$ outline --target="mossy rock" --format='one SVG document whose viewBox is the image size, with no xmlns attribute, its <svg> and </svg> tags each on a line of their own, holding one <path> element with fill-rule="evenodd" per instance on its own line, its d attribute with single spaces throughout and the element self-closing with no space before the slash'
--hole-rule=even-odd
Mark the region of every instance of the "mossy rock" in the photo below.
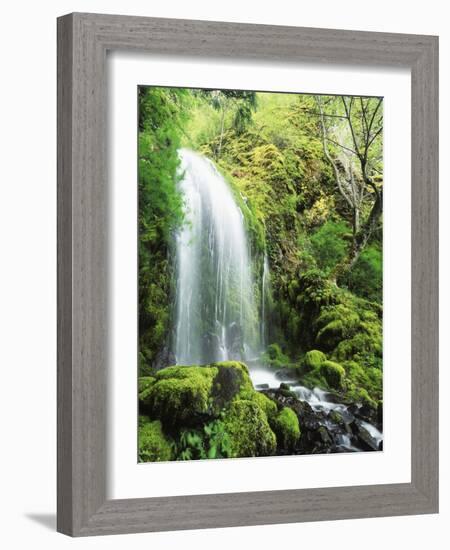
<svg viewBox="0 0 450 550">
<path fill-rule="evenodd" d="M 276 450 L 276 438 L 269 425 L 266 415 L 261 407 L 254 401 L 238 399 L 232 402 L 224 414 L 223 422 L 225 430 L 229 438 L 229 457 L 243 457 L 264 456 L 273 455 Z"/>
<path fill-rule="evenodd" d="M 322 352 L 318 350 L 311 350 L 305 354 L 304 358 L 303 363 L 307 370 L 312 370 L 318 368 L 327 359 L 326 355 Z"/>
<path fill-rule="evenodd" d="M 139 422 L 139 462 L 171 461 L 173 457 L 173 446 L 171 441 L 163 432 L 160 420 L 152 421 L 145 417 L 140 417 Z"/>
<path fill-rule="evenodd" d="M 147 376 L 145 377 L 140 377 L 138 380 L 138 392 L 139 400 L 143 402 L 145 401 L 151 388 L 155 381 L 155 378 L 151 376 Z"/>
<path fill-rule="evenodd" d="M 238 361 L 225 361 L 212 364 L 211 367 L 217 369 L 217 373 L 214 379 L 211 394 L 215 406 L 218 410 L 222 408 L 228 403 L 239 393 L 243 391 L 254 391 L 247 366 L 243 363 Z"/>
<path fill-rule="evenodd" d="M 266 351 L 264 354 L 265 361 L 271 366 L 277 368 L 282 368 L 290 364 L 290 360 L 288 356 L 284 354 L 281 348 L 278 343 L 273 343 L 268 346 Z"/>
<path fill-rule="evenodd" d="M 244 390 L 239 394 L 238 398 L 242 400 L 247 400 L 255 402 L 263 411 L 269 420 L 277 414 L 278 408 L 276 402 L 274 401 L 264 394 L 255 390 Z"/>
<path fill-rule="evenodd" d="M 271 421 L 270 424 L 276 435 L 278 446 L 287 450 L 292 450 L 295 446 L 301 435 L 298 418 L 294 411 L 288 407 L 284 407 Z"/>
<path fill-rule="evenodd" d="M 346 371 L 347 389 L 347 397 L 355 401 L 369 404 L 374 407 L 375 402 L 382 398 L 382 383 L 383 375 L 382 370 L 376 367 L 368 367 L 354 361 L 347 361 L 343 363 Z"/>
<path fill-rule="evenodd" d="M 196 422 L 198 418 L 211 412 L 211 393 L 214 379 L 218 373 L 218 369 L 214 367 L 194 367 L 174 366 L 163 369 L 156 374 L 154 383 L 146 391 L 142 402 L 149 410 L 151 417 L 163 421 L 164 425 L 170 428 L 181 425 L 191 425 Z"/>
<path fill-rule="evenodd" d="M 323 309 L 320 314 L 315 323 L 315 329 L 317 330 L 316 339 L 316 343 L 323 349 L 330 351 L 334 349 L 341 341 L 353 336 L 358 329 L 360 322 L 360 318 L 358 314 L 350 308 L 340 304 Z"/>
<path fill-rule="evenodd" d="M 221 410 L 228 405 L 235 397 L 244 392 L 253 398 L 254 389 L 249 374 L 247 366 L 243 363 L 236 361 L 228 361 L 215 363 L 207 366 L 172 366 L 161 370 L 153 377 L 146 377 L 139 380 L 139 398 L 146 412 L 153 418 L 161 420 L 165 426 L 170 430 L 184 426 L 196 426 L 209 419 L 217 417 Z"/>
<path fill-rule="evenodd" d="M 345 369 L 339 364 L 329 360 L 322 362 L 318 369 L 320 374 L 326 381 L 329 387 L 338 390 L 344 388 L 345 382 Z"/>
<path fill-rule="evenodd" d="M 369 355 L 374 355 L 381 358 L 382 355 L 383 343 L 380 325 L 376 330 L 370 333 L 366 332 L 360 332 L 348 340 L 344 340 L 338 344 L 334 354 L 339 361 L 343 361 L 350 359 L 365 357 Z"/>
<path fill-rule="evenodd" d="M 377 409 L 377 403 L 369 394 L 366 388 L 362 387 L 358 387 L 351 383 L 347 393 L 347 398 L 356 403 L 361 405 L 365 405 L 375 410 Z"/>
</svg>

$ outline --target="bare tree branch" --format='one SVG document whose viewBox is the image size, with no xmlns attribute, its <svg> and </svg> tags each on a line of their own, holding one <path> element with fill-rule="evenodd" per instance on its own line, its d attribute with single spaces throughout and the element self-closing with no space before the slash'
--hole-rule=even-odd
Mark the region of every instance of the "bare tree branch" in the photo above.
<svg viewBox="0 0 450 550">
<path fill-rule="evenodd" d="M 329 152 L 327 142 L 327 132 L 325 124 L 323 112 L 322 101 L 320 96 L 316 96 L 316 100 L 319 108 L 322 132 L 322 138 L 324 154 L 328 161 L 331 165 L 333 169 L 337 185 L 341 194 L 352 209 L 353 205 L 349 197 L 343 187 L 340 176 L 338 168 L 336 164 L 332 158 Z"/>
</svg>

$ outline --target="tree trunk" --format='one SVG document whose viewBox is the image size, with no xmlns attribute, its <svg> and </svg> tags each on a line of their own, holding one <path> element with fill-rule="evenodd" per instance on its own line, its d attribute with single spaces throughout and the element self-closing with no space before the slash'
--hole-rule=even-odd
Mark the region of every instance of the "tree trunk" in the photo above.
<svg viewBox="0 0 450 550">
<path fill-rule="evenodd" d="M 380 190 L 378 194 L 369 216 L 366 222 L 354 236 L 351 249 L 348 256 L 344 261 L 337 265 L 332 275 L 332 279 L 336 281 L 346 273 L 351 270 L 366 246 L 371 236 L 377 227 L 382 211 L 382 191 Z"/>
</svg>

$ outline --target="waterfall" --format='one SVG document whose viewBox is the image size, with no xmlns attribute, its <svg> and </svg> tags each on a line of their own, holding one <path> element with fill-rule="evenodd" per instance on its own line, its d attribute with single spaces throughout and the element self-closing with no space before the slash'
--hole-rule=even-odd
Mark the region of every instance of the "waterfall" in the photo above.
<svg viewBox="0 0 450 550">
<path fill-rule="evenodd" d="M 259 346 L 260 327 L 258 309 L 254 299 L 252 264 L 243 215 L 228 184 L 209 159 L 183 148 L 180 152 L 182 178 L 179 185 L 184 201 L 185 222 L 176 236 L 176 288 L 174 338 L 174 350 L 177 364 L 202 364 L 231 359 L 247 359 Z"/>
<path fill-rule="evenodd" d="M 263 263 L 263 269 L 261 283 L 261 346 L 263 350 L 266 348 L 267 339 L 267 335 L 266 310 L 267 310 L 266 303 L 268 295 L 270 280 L 269 264 L 267 255 L 265 252 Z"/>
</svg>

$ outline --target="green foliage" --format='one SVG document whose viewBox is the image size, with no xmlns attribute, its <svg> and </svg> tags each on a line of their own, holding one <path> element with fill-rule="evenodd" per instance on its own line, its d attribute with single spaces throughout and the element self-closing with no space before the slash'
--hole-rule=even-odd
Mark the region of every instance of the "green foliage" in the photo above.
<svg viewBox="0 0 450 550">
<path fill-rule="evenodd" d="M 231 449 L 230 444 L 230 438 L 224 427 L 223 422 L 220 417 L 196 429 L 181 429 L 178 436 L 176 446 L 176 460 L 189 460 L 221 458 L 226 458 L 230 456 Z"/>
<path fill-rule="evenodd" d="M 349 248 L 349 241 L 351 237 L 350 229 L 345 222 L 341 221 L 336 222 L 328 221 L 311 235 L 310 239 L 315 259 L 319 268 L 327 275 L 333 272 L 337 265 L 345 258 Z"/>
<path fill-rule="evenodd" d="M 220 418 L 208 424 L 204 428 L 204 432 L 208 439 L 208 445 L 207 458 L 226 458 L 231 456 L 232 448 L 232 443 L 229 435 L 226 430 L 224 422 Z"/>
<path fill-rule="evenodd" d="M 190 460 L 207 458 L 202 432 L 195 430 L 181 430 L 178 438 L 177 451 L 177 460 Z"/>
<path fill-rule="evenodd" d="M 170 297 L 172 293 L 172 263 L 168 261 L 171 244 L 171 234 L 183 221 L 182 200 L 177 188 L 179 159 L 177 151 L 180 146 L 181 127 L 187 116 L 186 108 L 190 92 L 181 89 L 146 87 L 139 87 L 139 284 L 139 318 L 140 374 L 150 374 L 152 365 L 167 339 L 170 317 Z"/>
<path fill-rule="evenodd" d="M 162 426 L 160 421 L 151 421 L 145 417 L 140 417 L 139 426 L 139 461 L 141 462 L 168 461 L 173 459 L 173 444 L 162 431 Z"/>
<path fill-rule="evenodd" d="M 288 450 L 292 450 L 295 446 L 301 435 L 298 418 L 294 411 L 288 407 L 284 407 L 270 422 L 272 428 L 276 435 L 278 445 L 284 449 Z"/>
<path fill-rule="evenodd" d="M 382 299 L 382 283 L 383 277 L 382 254 L 381 248 L 379 244 L 375 243 L 366 248 L 361 254 L 351 270 L 343 277 L 341 282 L 350 290 L 357 295 L 371 301 L 381 303 Z"/>
</svg>

